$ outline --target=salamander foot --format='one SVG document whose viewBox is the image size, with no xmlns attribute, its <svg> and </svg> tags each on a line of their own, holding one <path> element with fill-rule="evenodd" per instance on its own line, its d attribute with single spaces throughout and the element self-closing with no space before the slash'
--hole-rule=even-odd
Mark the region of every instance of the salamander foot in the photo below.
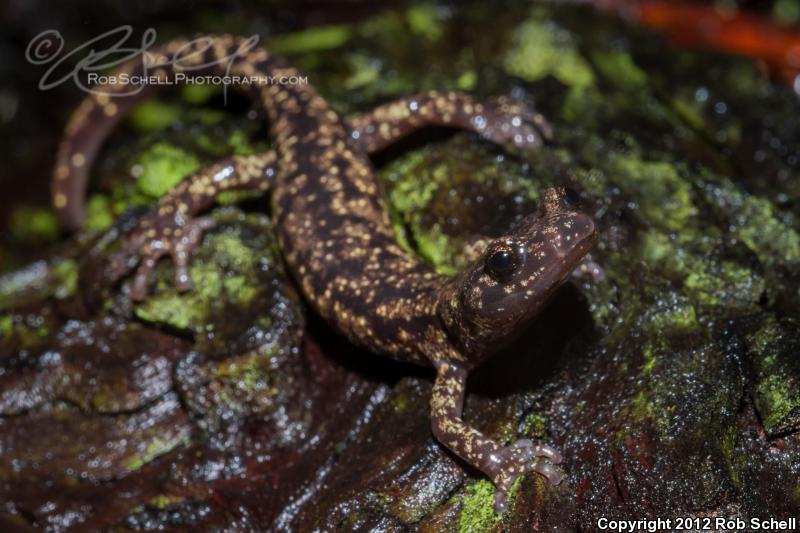
<svg viewBox="0 0 800 533">
<path fill-rule="evenodd" d="M 502 448 L 491 457 L 491 461 L 497 465 L 496 470 L 492 478 L 496 488 L 494 499 L 494 509 L 497 514 L 502 514 L 508 510 L 507 501 L 507 495 L 516 479 L 523 474 L 530 472 L 535 472 L 546 477 L 551 484 L 558 485 L 565 475 L 553 464 L 559 464 L 563 459 L 558 451 L 551 447 L 544 445 L 534 445 L 530 439 L 521 439 L 510 445 Z"/>
<path fill-rule="evenodd" d="M 212 219 L 205 217 L 192 218 L 185 215 L 168 217 L 151 214 L 142 219 L 139 223 L 125 239 L 120 250 L 112 256 L 109 268 L 109 277 L 118 280 L 136 268 L 130 291 L 130 298 L 135 301 L 141 301 L 147 296 L 149 279 L 158 261 L 162 256 L 169 255 L 175 267 L 175 286 L 180 291 L 185 291 L 193 287 L 189 271 L 189 261 L 194 250 L 202 241 L 204 233 L 216 225 Z"/>
<path fill-rule="evenodd" d="M 499 97 L 487 101 L 484 105 L 483 113 L 477 113 L 471 118 L 474 128 L 486 139 L 497 144 L 522 150 L 534 149 L 543 145 L 545 140 L 551 139 L 553 135 L 551 126 L 542 115 L 534 111 L 524 103 L 508 97 Z"/>
</svg>

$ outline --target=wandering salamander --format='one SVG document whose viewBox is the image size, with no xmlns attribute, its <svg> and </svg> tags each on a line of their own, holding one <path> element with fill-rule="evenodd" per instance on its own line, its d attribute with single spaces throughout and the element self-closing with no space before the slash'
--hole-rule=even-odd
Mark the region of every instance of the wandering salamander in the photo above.
<svg viewBox="0 0 800 533">
<path fill-rule="evenodd" d="M 181 290 L 191 287 L 187 267 L 191 251 L 211 224 L 193 216 L 210 205 L 221 191 L 236 189 L 268 190 L 279 243 L 288 270 L 313 309 L 352 342 L 380 355 L 434 367 L 437 373 L 430 403 L 433 435 L 452 452 L 490 477 L 496 486 L 495 510 L 506 510 L 506 495 L 516 477 L 535 470 L 557 484 L 563 475 L 551 464 L 562 460 L 555 449 L 522 439 L 504 447 L 472 427 L 461 418 L 468 373 L 524 330 L 596 242 L 593 219 L 578 210 L 575 193 L 562 187 L 545 190 L 541 210 L 515 223 L 505 234 L 490 241 L 478 258 L 457 275 L 445 276 L 402 248 L 390 222 L 388 206 L 367 155 L 429 124 L 471 129 L 493 142 L 525 149 L 539 146 L 549 131 L 547 123 L 521 103 L 502 98 L 485 102 L 459 92 L 426 92 L 389 103 L 347 124 L 309 84 L 241 85 L 266 110 L 275 150 L 251 156 L 234 156 L 202 168 L 165 196 L 128 236 L 111 267 L 119 277 L 138 265 L 130 296 L 139 300 L 146 296 L 148 277 L 160 255 L 170 254 L 176 266 L 176 283 Z M 149 92 L 144 90 L 135 97 L 120 97 L 127 85 L 106 85 L 83 100 L 68 125 L 55 166 L 52 189 L 54 207 L 65 225 L 73 229 L 80 226 L 89 167 L 101 144 L 121 117 Z M 118 72 L 155 74 L 161 79 L 174 79 L 176 72 L 238 76 L 266 75 L 287 79 L 300 74 L 243 38 L 221 35 L 192 40 L 175 40 L 149 52 L 149 64 L 130 62 Z"/>
</svg>

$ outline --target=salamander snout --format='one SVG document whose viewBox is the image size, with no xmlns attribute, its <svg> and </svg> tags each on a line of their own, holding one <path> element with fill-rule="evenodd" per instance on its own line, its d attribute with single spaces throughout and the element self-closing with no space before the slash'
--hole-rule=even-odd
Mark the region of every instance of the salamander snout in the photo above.
<svg viewBox="0 0 800 533">
<path fill-rule="evenodd" d="M 594 243 L 596 230 L 594 221 L 587 215 L 577 212 L 570 212 L 554 216 L 550 222 L 548 245 L 556 257 L 561 259 L 576 256 L 582 257 Z"/>
</svg>

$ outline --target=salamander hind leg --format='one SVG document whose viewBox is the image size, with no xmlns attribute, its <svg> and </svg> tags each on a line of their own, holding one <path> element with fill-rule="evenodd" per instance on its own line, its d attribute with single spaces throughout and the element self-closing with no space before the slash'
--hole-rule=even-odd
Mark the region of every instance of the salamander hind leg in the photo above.
<svg viewBox="0 0 800 533">
<path fill-rule="evenodd" d="M 120 249 L 112 257 L 106 273 L 108 279 L 114 282 L 136 269 L 129 296 L 134 300 L 142 300 L 147 296 L 149 279 L 159 259 L 169 255 L 175 267 L 175 286 L 180 291 L 189 290 L 193 284 L 188 270 L 192 254 L 202 241 L 204 233 L 214 226 L 212 218 L 195 216 L 212 205 L 219 194 L 226 191 L 241 190 L 265 191 L 269 189 L 277 172 L 275 153 L 271 151 L 247 156 L 234 156 L 202 168 L 188 177 L 164 197 L 153 210 L 142 218 L 123 241 Z"/>
<path fill-rule="evenodd" d="M 485 473 L 494 482 L 496 489 L 494 503 L 495 511 L 499 514 L 507 510 L 507 495 L 516 479 L 529 472 L 535 472 L 546 477 L 552 484 L 557 485 L 563 478 L 563 473 L 553 465 L 561 462 L 562 458 L 556 450 L 548 446 L 536 445 L 528 439 L 521 439 L 507 446 L 500 445 L 464 422 L 461 417 L 462 413 L 467 374 L 466 370 L 451 363 L 439 363 L 437 370 L 437 376 L 431 399 L 431 411 L 433 432 L 437 440 L 466 462 Z"/>
</svg>

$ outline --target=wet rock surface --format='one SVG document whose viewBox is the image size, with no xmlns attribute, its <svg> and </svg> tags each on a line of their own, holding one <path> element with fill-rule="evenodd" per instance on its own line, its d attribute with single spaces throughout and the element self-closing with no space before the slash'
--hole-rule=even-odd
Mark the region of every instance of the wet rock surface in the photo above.
<svg viewBox="0 0 800 533">
<path fill-rule="evenodd" d="M 789 517 L 800 512 L 800 383 L 798 318 L 800 259 L 798 99 L 787 89 L 769 84 L 746 59 L 666 49 L 658 37 L 582 7 L 508 5 L 498 8 L 422 5 L 350 24 L 273 38 L 271 46 L 290 57 L 344 114 L 368 109 L 375 103 L 426 88 L 472 90 L 483 95 L 510 94 L 535 106 L 555 124 L 555 141 L 536 154 L 511 154 L 465 133 L 425 131 L 375 157 L 392 209 L 397 232 L 409 250 L 449 273 L 463 265 L 463 249 L 477 237 L 496 234 L 535 208 L 543 187 L 560 182 L 578 189 L 601 234 L 592 258 L 603 274 L 573 278 L 527 334 L 470 378 L 466 419 L 504 443 L 524 435 L 561 448 L 567 478 L 556 488 L 534 475 L 521 479 L 511 497 L 511 512 L 501 518 L 492 511 L 492 484 L 438 446 L 430 433 L 428 409 L 432 372 L 378 358 L 349 346 L 308 311 L 283 269 L 263 198 L 242 198 L 239 207 L 214 209 L 218 227 L 207 235 L 192 264 L 193 291 L 177 294 L 168 262 L 159 267 L 151 296 L 139 305 L 128 301 L 126 283 L 109 287 L 102 279 L 102 260 L 115 249 L 113 221 L 133 205 L 148 203 L 196 165 L 232 151 L 243 153 L 264 147 L 259 116 L 243 118 L 247 103 L 221 110 L 215 94 L 161 97 L 121 128 L 98 163 L 87 231 L 54 247 L 53 257 L 0 277 L 0 530 L 153 530 L 157 529 L 313 531 L 592 531 L 599 516 L 632 519 L 657 516 Z M 156 120 L 166 113 L 176 120 L 168 126 Z"/>
</svg>

